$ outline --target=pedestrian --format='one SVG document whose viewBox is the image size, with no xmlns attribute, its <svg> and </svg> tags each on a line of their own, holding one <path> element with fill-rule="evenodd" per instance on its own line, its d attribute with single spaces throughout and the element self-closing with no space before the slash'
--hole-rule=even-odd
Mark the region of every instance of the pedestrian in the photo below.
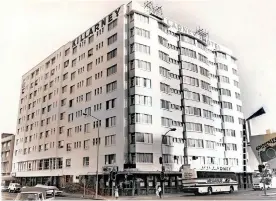
<svg viewBox="0 0 276 201">
<path fill-rule="evenodd" d="M 115 195 L 116 201 L 118 199 L 119 195 L 118 191 L 118 187 L 116 185 L 115 189 L 115 193 L 114 191 Z"/>
<path fill-rule="evenodd" d="M 160 185 L 158 188 L 158 193 L 161 200 L 162 197 L 162 189 Z"/>
</svg>

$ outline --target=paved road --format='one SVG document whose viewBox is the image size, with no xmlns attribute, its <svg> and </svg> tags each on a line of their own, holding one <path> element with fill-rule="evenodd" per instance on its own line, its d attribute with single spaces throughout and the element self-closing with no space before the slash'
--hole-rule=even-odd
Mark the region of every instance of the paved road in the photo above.
<svg viewBox="0 0 276 201">
<path fill-rule="evenodd" d="M 263 192 L 261 191 L 253 191 L 249 190 L 245 191 L 241 190 L 232 194 L 224 193 L 226 194 L 216 194 L 208 196 L 208 195 L 197 196 L 191 195 L 170 195 L 168 194 L 163 197 L 162 200 L 276 200 L 276 189 L 272 190 L 268 191 L 269 196 L 263 196 Z M 122 197 L 118 200 L 157 200 L 159 199 L 155 196 L 140 196 L 136 197 Z M 2 199 L 0 200 L 14 200 L 17 194 L 15 193 L 11 193 L 3 192 L 2 195 Z M 57 197 L 54 199 L 59 200 L 80 200 L 80 198 L 78 198 L 71 196 L 68 196 L 64 197 Z M 111 198 L 106 198 L 109 199 L 113 199 Z"/>
</svg>

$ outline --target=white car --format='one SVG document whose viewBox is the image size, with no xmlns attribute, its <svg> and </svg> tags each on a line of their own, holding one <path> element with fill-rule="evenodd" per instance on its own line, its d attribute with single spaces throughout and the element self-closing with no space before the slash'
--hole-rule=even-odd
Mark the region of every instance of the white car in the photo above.
<svg viewBox="0 0 276 201">
<path fill-rule="evenodd" d="M 35 200 L 42 201 L 53 200 L 53 197 L 47 199 L 46 191 L 45 188 L 31 187 L 25 187 L 27 188 L 22 188 L 22 191 L 16 196 L 15 201 L 37 201 Z"/>
<path fill-rule="evenodd" d="M 46 189 L 46 195 L 49 195 L 62 196 L 63 192 L 64 191 L 60 191 L 56 186 L 48 186 L 39 184 L 34 187 L 37 187 Z"/>
<path fill-rule="evenodd" d="M 16 183 L 10 183 L 8 189 L 9 192 L 18 192 L 22 189 L 21 188 L 20 184 Z"/>
</svg>

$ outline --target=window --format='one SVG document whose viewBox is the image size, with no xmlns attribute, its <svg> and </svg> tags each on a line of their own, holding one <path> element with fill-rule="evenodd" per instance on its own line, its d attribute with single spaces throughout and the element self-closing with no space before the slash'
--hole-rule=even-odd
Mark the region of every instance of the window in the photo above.
<svg viewBox="0 0 276 201">
<path fill-rule="evenodd" d="M 77 47 L 73 47 L 73 54 L 77 53 Z"/>
<path fill-rule="evenodd" d="M 70 101 L 69 99 L 69 107 L 72 107 L 73 105 L 73 100 L 75 99 L 71 99 Z"/>
<path fill-rule="evenodd" d="M 72 85 L 70 88 L 70 94 L 74 93 L 75 89 L 75 85 Z"/>
<path fill-rule="evenodd" d="M 199 84 L 199 80 L 195 78 L 186 76 L 183 76 L 183 83 L 194 86 L 197 86 L 198 88 Z"/>
<path fill-rule="evenodd" d="M 67 131 L 67 137 L 71 137 L 72 135 L 72 128 L 68 128 Z"/>
<path fill-rule="evenodd" d="M 160 100 L 161 103 L 160 104 L 162 109 L 164 109 L 169 110 L 170 108 L 170 102 L 165 100 L 160 99 L 162 100 Z"/>
<path fill-rule="evenodd" d="M 149 46 L 137 43 L 134 43 L 130 45 L 130 51 L 131 53 L 135 52 L 139 52 L 147 54 L 150 54 L 150 48 Z"/>
<path fill-rule="evenodd" d="M 135 13 L 134 16 L 135 20 L 139 20 L 139 21 L 144 23 L 149 24 L 149 17 L 145 16 L 141 14 Z"/>
<path fill-rule="evenodd" d="M 235 92 L 235 95 L 236 99 L 240 99 L 241 98 L 239 93 Z"/>
<path fill-rule="evenodd" d="M 66 159 L 66 167 L 71 167 L 71 159 Z"/>
<path fill-rule="evenodd" d="M 226 59 L 226 54 L 221 52 L 217 52 L 216 55 L 217 53 L 217 57 Z"/>
<path fill-rule="evenodd" d="M 187 145 L 188 147 L 199 148 L 203 148 L 204 147 L 203 142 L 203 140 L 201 139 L 187 139 L 188 141 Z"/>
<path fill-rule="evenodd" d="M 108 110 L 116 107 L 115 106 L 116 99 L 117 98 L 106 101 L 106 110 Z"/>
<path fill-rule="evenodd" d="M 90 140 L 84 140 L 84 148 L 85 150 L 89 149 L 89 144 Z"/>
<path fill-rule="evenodd" d="M 115 20 L 109 23 L 108 26 L 108 31 L 112 30 L 113 29 L 117 26 L 117 19 L 115 19 Z"/>
<path fill-rule="evenodd" d="M 85 125 L 84 123 L 84 133 L 89 133 L 90 131 L 90 123 L 86 123 Z"/>
<path fill-rule="evenodd" d="M 223 121 L 226 122 L 234 123 L 234 117 L 232 116 L 227 115 L 223 115 Z"/>
<path fill-rule="evenodd" d="M 75 67 L 76 65 L 77 60 L 75 59 L 73 60 L 72 61 L 72 67 Z"/>
<path fill-rule="evenodd" d="M 151 80 L 147 78 L 138 77 L 134 76 L 136 77 L 132 77 L 130 81 L 130 87 L 134 87 L 136 86 L 148 88 L 151 88 Z"/>
<path fill-rule="evenodd" d="M 158 28 L 164 32 L 167 33 L 168 31 L 168 27 L 162 23 L 160 22 L 158 22 Z"/>
<path fill-rule="evenodd" d="M 133 133 L 129 134 L 131 135 L 131 144 L 140 143 L 152 144 L 153 142 L 153 134 L 151 133 L 147 133 L 135 132 L 137 133 Z"/>
<path fill-rule="evenodd" d="M 210 134 L 214 134 L 214 127 L 213 126 L 205 125 L 204 124 L 204 129 L 205 133 Z"/>
<path fill-rule="evenodd" d="M 112 66 L 108 68 L 107 69 L 107 77 L 111 75 L 116 73 L 117 71 L 117 64 Z"/>
<path fill-rule="evenodd" d="M 153 153 L 136 153 L 136 162 L 139 163 L 153 163 Z"/>
<path fill-rule="evenodd" d="M 135 35 L 141 36 L 146 38 L 150 38 L 150 32 L 144 29 L 138 28 L 139 27 L 134 27 L 129 31 L 131 32 L 130 35 L 132 37 Z"/>
<path fill-rule="evenodd" d="M 159 51 L 159 58 L 164 61 L 168 63 L 169 63 L 169 55 L 161 51 Z"/>
<path fill-rule="evenodd" d="M 105 146 L 115 145 L 116 143 L 116 135 L 108 135 L 110 136 L 105 136 Z"/>
<path fill-rule="evenodd" d="M 74 73 L 71 73 L 71 80 L 74 80 L 75 78 L 76 72 L 72 72 Z"/>
<path fill-rule="evenodd" d="M 108 43 L 108 45 L 110 45 L 117 41 L 117 33 L 111 36 L 107 39 Z"/>
<path fill-rule="evenodd" d="M 198 54 L 198 59 L 202 62 L 208 64 L 208 58 L 205 56 L 199 53 Z"/>
<path fill-rule="evenodd" d="M 222 108 L 233 109 L 232 104 L 233 103 L 223 101 L 221 104 Z"/>
<path fill-rule="evenodd" d="M 135 94 L 137 95 L 131 95 L 130 98 L 130 105 L 135 105 L 135 104 L 139 105 L 152 106 L 152 97 L 141 95 Z"/>
<path fill-rule="evenodd" d="M 130 63 L 130 68 L 133 69 L 138 68 L 142 70 L 149 71 L 151 71 L 151 63 L 149 62 L 136 59 L 134 61 L 133 59 Z"/>
<path fill-rule="evenodd" d="M 110 155 L 105 155 L 105 163 L 106 165 L 111 164 L 117 163 L 116 162 L 116 154 L 108 154 Z"/>
<path fill-rule="evenodd" d="M 242 112 L 242 107 L 239 105 L 237 105 L 237 111 Z"/>
<path fill-rule="evenodd" d="M 64 144 L 64 140 L 60 140 L 62 141 L 58 141 L 58 148 L 63 148 Z"/>
<path fill-rule="evenodd" d="M 94 40 L 94 35 L 93 35 L 88 38 L 89 44 L 93 42 Z"/>
<path fill-rule="evenodd" d="M 237 70 L 233 68 L 232 69 L 233 74 L 237 75 Z"/>
<path fill-rule="evenodd" d="M 227 136 L 236 137 L 235 130 L 229 129 L 223 129 L 224 136 Z"/>
<path fill-rule="evenodd" d="M 65 93 L 67 90 L 67 86 L 63 86 L 62 89 L 62 93 Z"/>
<path fill-rule="evenodd" d="M 66 80 L 68 77 L 68 73 L 64 73 L 66 74 L 63 74 L 63 80 Z"/>
<path fill-rule="evenodd" d="M 212 119 L 212 112 L 207 110 L 203 110 L 203 117 L 205 118 Z"/>
<path fill-rule="evenodd" d="M 200 101 L 200 94 L 199 93 L 191 92 L 193 91 L 188 91 L 184 90 L 184 98 L 187 99 L 196 101 Z"/>
<path fill-rule="evenodd" d="M 219 76 L 219 81 L 221 82 L 230 83 L 230 81 L 228 77 L 224 76 Z"/>
<path fill-rule="evenodd" d="M 89 157 L 83 157 L 83 166 L 89 166 Z"/>
<path fill-rule="evenodd" d="M 240 118 L 238 118 L 239 124 L 243 124 L 244 123 L 244 119 Z"/>
<path fill-rule="evenodd" d="M 186 130 L 192 132 L 202 132 L 202 124 L 198 123 L 196 123 L 186 122 Z"/>
<path fill-rule="evenodd" d="M 158 38 L 159 44 L 164 45 L 162 46 L 168 47 L 168 40 L 160 36 L 158 36 Z"/>
<path fill-rule="evenodd" d="M 86 79 L 86 86 L 88 86 L 92 85 L 92 76 L 90 76 L 90 77 Z"/>
<path fill-rule="evenodd" d="M 208 77 L 209 77 L 209 71 L 206 69 L 202 67 L 200 67 L 200 74 L 205 76 Z"/>
<path fill-rule="evenodd" d="M 92 48 L 88 50 L 88 57 L 92 56 L 93 54 L 93 48 Z"/>
<path fill-rule="evenodd" d="M 117 81 L 113 81 L 115 82 L 112 82 L 106 85 L 106 93 L 109 93 L 117 89 Z"/>
<path fill-rule="evenodd" d="M 201 81 L 201 88 L 208 91 L 212 91 L 211 90 L 210 84 L 204 81 Z"/>
<path fill-rule="evenodd" d="M 66 146 L 66 151 L 71 151 L 72 149 L 72 144 L 71 143 L 67 143 Z"/>
<path fill-rule="evenodd" d="M 185 109 L 185 113 L 186 115 L 190 115 L 201 116 L 201 109 L 199 108 L 188 106 L 186 106 Z"/>
<path fill-rule="evenodd" d="M 104 125 L 108 128 L 109 127 L 114 127 L 116 124 L 116 116 L 114 116 L 112 117 L 106 118 L 106 125 Z"/>
<path fill-rule="evenodd" d="M 107 53 L 107 61 L 112 59 L 113 58 L 117 56 L 117 48 Z"/>
<path fill-rule="evenodd" d="M 165 127 L 170 127 L 172 124 L 172 119 L 167 118 L 163 117 L 161 117 L 161 125 Z"/>
<path fill-rule="evenodd" d="M 211 149 L 215 149 L 215 146 L 216 142 L 212 141 L 206 140 L 206 148 Z"/>
<path fill-rule="evenodd" d="M 160 83 L 160 91 L 168 94 L 170 93 L 170 86 L 164 83 Z"/>
<path fill-rule="evenodd" d="M 181 35 L 181 41 L 194 45 L 195 45 L 195 39 L 194 39 L 190 37 L 185 35 Z"/>
<path fill-rule="evenodd" d="M 140 123 L 143 124 L 152 124 L 152 115 L 140 113 L 134 113 L 130 114 L 130 124 Z"/>
<path fill-rule="evenodd" d="M 234 80 L 234 86 L 239 87 L 239 82 Z"/>
<path fill-rule="evenodd" d="M 224 64 L 218 63 L 217 64 L 217 68 L 225 71 L 228 71 L 228 66 Z"/>
<path fill-rule="evenodd" d="M 69 60 L 68 60 L 64 62 L 64 68 L 68 67 L 69 63 Z"/>
<path fill-rule="evenodd" d="M 196 64 L 191 63 L 187 62 L 182 62 L 182 69 L 189 70 L 189 71 L 198 72 L 198 68 Z"/>
<path fill-rule="evenodd" d="M 93 62 L 91 62 L 87 64 L 87 71 L 88 73 L 91 69 L 92 71 L 92 66 Z"/>
<path fill-rule="evenodd" d="M 220 96 L 221 95 L 231 96 L 231 91 L 230 90 L 221 88 L 222 89 L 219 89 Z"/>
<path fill-rule="evenodd" d="M 170 78 L 170 73 L 169 72 L 171 71 L 165 68 L 160 66 L 159 69 L 160 76 L 161 74 L 163 77 Z"/>
<path fill-rule="evenodd" d="M 67 56 L 70 52 L 70 48 L 69 48 L 65 50 L 65 56 Z"/>
<path fill-rule="evenodd" d="M 196 52 L 187 48 L 181 48 L 181 54 L 192 58 L 198 58 L 196 56 Z"/>
<path fill-rule="evenodd" d="M 237 151 L 237 144 L 231 143 L 226 143 L 225 146 L 225 150 L 228 151 L 228 150 Z"/>
</svg>

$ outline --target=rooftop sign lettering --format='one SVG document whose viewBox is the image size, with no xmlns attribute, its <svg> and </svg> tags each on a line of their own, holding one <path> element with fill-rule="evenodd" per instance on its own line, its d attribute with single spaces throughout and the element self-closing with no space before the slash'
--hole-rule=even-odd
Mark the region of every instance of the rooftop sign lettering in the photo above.
<svg viewBox="0 0 276 201">
<path fill-rule="evenodd" d="M 72 47 L 76 46 L 81 42 L 88 37 L 90 37 L 95 32 L 96 32 L 102 28 L 107 24 L 108 24 L 114 20 L 118 18 L 120 10 L 122 6 L 115 10 L 110 14 L 104 18 L 96 24 L 95 25 L 91 27 L 86 31 L 82 34 L 72 41 Z"/>
</svg>

